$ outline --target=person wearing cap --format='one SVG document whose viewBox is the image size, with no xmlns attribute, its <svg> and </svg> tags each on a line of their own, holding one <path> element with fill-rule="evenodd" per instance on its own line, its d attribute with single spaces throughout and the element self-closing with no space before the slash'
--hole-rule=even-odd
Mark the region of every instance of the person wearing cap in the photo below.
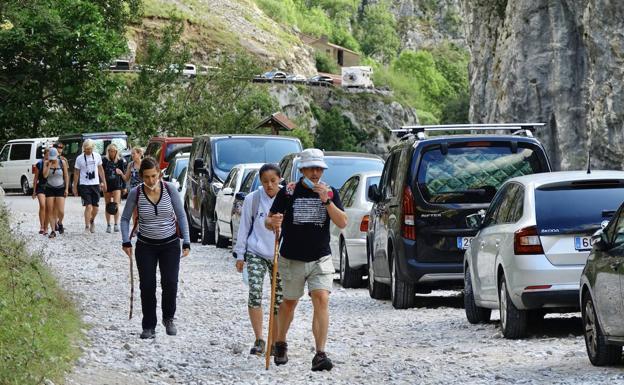
<svg viewBox="0 0 624 385">
<path fill-rule="evenodd" d="M 281 231 L 282 240 L 278 265 L 282 283 L 283 302 L 280 306 L 278 317 L 278 333 L 275 344 L 274 361 L 277 366 L 288 363 L 286 336 L 299 300 L 303 295 L 306 282 L 308 294 L 311 298 L 314 310 L 312 328 L 315 341 L 316 353 L 312 361 L 312 371 L 332 370 L 333 364 L 325 352 L 329 323 L 329 297 L 333 284 L 334 268 L 331 255 L 329 226 L 331 221 L 341 229 L 347 225 L 347 217 L 343 209 L 337 190 L 321 181 L 324 172 L 327 168 L 322 150 L 312 148 L 301 151 L 299 168 L 303 176 L 297 183 L 292 183 L 278 192 L 265 223 L 266 227 L 274 231 Z"/>
<path fill-rule="evenodd" d="M 95 226 L 94 222 L 98 212 L 100 195 L 100 191 L 106 191 L 106 181 L 102 161 L 100 154 L 94 151 L 95 143 L 92 139 L 86 139 L 83 144 L 83 153 L 76 158 L 75 165 L 75 171 L 80 177 L 73 177 L 73 194 L 77 197 L 79 192 L 84 208 L 85 232 L 95 233 Z M 80 181 L 80 186 L 77 185 Z"/>
<path fill-rule="evenodd" d="M 60 234 L 64 234 L 64 228 L 63 224 L 64 218 L 64 201 L 63 204 L 63 209 L 57 212 L 57 220 L 56 229 Z M 59 158 L 63 162 L 69 165 L 68 160 L 63 155 L 64 145 L 61 141 L 56 141 L 52 146 L 57 149 Z M 69 184 L 68 187 L 69 189 Z"/>
<path fill-rule="evenodd" d="M 46 199 L 45 192 L 46 180 L 43 176 L 43 172 L 44 162 L 48 161 L 49 148 L 45 148 L 43 158 L 36 163 L 34 170 L 34 180 L 33 193 L 32 197 L 33 199 L 37 198 L 39 206 L 39 210 L 38 214 L 39 218 L 40 226 L 39 234 L 47 236 L 48 235 L 47 231 L 46 206 Z"/>
<path fill-rule="evenodd" d="M 43 173 L 43 177 L 47 179 L 45 190 L 47 216 L 46 214 L 47 223 L 46 228 L 49 224 L 50 230 L 49 238 L 56 238 L 56 230 L 62 231 L 57 226 L 57 221 L 60 213 L 64 211 L 65 199 L 68 194 L 69 182 L 67 162 L 59 158 L 58 150 L 53 147 L 48 151 L 48 159 L 44 162 Z"/>
</svg>

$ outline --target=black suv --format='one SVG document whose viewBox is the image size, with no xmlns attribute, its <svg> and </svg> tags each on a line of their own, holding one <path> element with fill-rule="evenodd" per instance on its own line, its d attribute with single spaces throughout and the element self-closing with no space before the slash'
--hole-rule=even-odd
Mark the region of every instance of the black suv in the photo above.
<svg viewBox="0 0 624 385">
<path fill-rule="evenodd" d="M 195 242 L 201 237 L 202 244 L 215 244 L 215 211 L 216 197 L 230 171 L 235 165 L 245 163 L 276 163 L 284 156 L 289 153 L 302 151 L 301 142 L 297 138 L 285 136 L 259 135 L 204 135 L 193 138 L 187 174 L 187 187 L 184 199 L 184 205 L 190 227 L 191 240 Z"/>
<path fill-rule="evenodd" d="M 463 280 L 463 254 L 476 231 L 467 225 L 466 217 L 487 208 L 497 190 L 507 179 L 517 176 L 552 171 L 544 148 L 532 135 L 533 129 L 543 124 L 488 124 L 479 125 L 413 126 L 398 130 L 402 135 L 402 141 L 392 148 L 383 170 L 379 185 L 370 186 L 368 194 L 373 203 L 367 235 L 367 251 L 369 274 L 369 292 L 371 297 L 377 299 L 391 298 L 394 308 L 408 308 L 415 306 L 415 293 L 428 293 L 434 288 L 446 288 L 461 287 Z M 456 134 L 466 130 L 488 132 L 492 130 L 515 130 L 513 135 L 483 134 Z M 449 131 L 454 134 L 427 137 L 425 133 Z"/>
</svg>

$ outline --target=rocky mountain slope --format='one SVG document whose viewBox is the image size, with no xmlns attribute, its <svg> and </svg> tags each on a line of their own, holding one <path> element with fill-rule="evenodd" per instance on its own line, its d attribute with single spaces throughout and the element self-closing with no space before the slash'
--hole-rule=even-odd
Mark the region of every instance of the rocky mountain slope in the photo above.
<svg viewBox="0 0 624 385">
<path fill-rule="evenodd" d="M 624 8 L 620 2 L 597 0 L 576 1 L 560 0 L 542 1 L 520 0 L 514 1 L 500 0 L 489 2 L 478 0 L 461 0 L 467 23 L 467 38 L 472 57 L 470 76 L 471 89 L 470 118 L 474 122 L 515 121 L 536 121 L 548 123 L 546 129 L 537 134 L 549 151 L 553 165 L 558 169 L 578 169 L 586 166 L 588 154 L 591 150 L 593 167 L 621 169 L 624 164 L 623 128 L 624 110 L 624 65 Z"/>
</svg>

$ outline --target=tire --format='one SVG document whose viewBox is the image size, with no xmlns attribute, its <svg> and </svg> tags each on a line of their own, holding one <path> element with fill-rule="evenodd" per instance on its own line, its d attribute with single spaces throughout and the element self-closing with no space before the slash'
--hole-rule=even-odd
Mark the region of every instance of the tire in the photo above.
<svg viewBox="0 0 624 385">
<path fill-rule="evenodd" d="M 476 304 L 474 297 L 474 291 L 472 285 L 470 270 L 466 266 L 464 281 L 465 286 L 464 289 L 464 304 L 466 316 L 470 324 L 475 324 L 486 323 L 490 321 L 491 315 L 491 309 L 480 307 Z"/>
<path fill-rule="evenodd" d="M 195 243 L 199 241 L 200 237 L 200 231 L 196 230 L 193 226 L 190 219 L 190 215 L 189 215 L 187 210 L 185 210 L 186 215 L 189 228 L 190 241 Z"/>
<path fill-rule="evenodd" d="M 508 292 L 504 275 L 501 275 L 499 282 L 499 304 L 501 323 L 501 330 L 505 338 L 510 339 L 518 339 L 524 337 L 526 333 L 527 319 L 527 312 L 516 308 L 511 299 Z"/>
<path fill-rule="evenodd" d="M 202 212 L 201 217 L 201 241 L 202 245 L 209 245 L 214 243 L 214 228 L 211 232 L 209 229 L 207 217 Z"/>
<path fill-rule="evenodd" d="M 595 366 L 617 365 L 620 361 L 622 356 L 622 347 L 608 344 L 600 326 L 596 314 L 594 305 L 590 295 L 587 293 L 583 296 L 582 313 L 583 331 L 586 344 L 586 348 L 589 360 Z"/>
<path fill-rule="evenodd" d="M 363 275 L 361 269 L 352 269 L 349 265 L 348 253 L 347 249 L 342 240 L 341 239 L 339 250 L 340 248 L 340 282 L 343 288 L 354 288 L 361 287 L 362 283 Z"/>
<path fill-rule="evenodd" d="M 27 196 L 32 195 L 32 190 L 29 185 L 28 179 L 26 177 L 22 177 L 21 182 L 21 189 L 23 194 Z"/>
<path fill-rule="evenodd" d="M 367 254 L 368 276 L 368 289 L 370 297 L 374 299 L 381 300 L 385 300 L 390 298 L 390 287 L 382 283 L 375 281 L 374 276 L 374 271 L 372 261 L 370 254 L 370 251 L 367 247 Z"/>
<path fill-rule="evenodd" d="M 217 248 L 227 248 L 229 242 L 228 238 L 224 237 L 220 235 L 218 219 L 215 219 L 215 226 L 214 235 L 215 237 L 214 242 Z"/>
<path fill-rule="evenodd" d="M 391 294 L 392 304 L 395 309 L 407 309 L 415 306 L 415 289 L 414 285 L 400 279 L 398 275 L 398 265 L 396 262 L 395 256 L 393 254 L 392 266 L 391 289 Z"/>
</svg>

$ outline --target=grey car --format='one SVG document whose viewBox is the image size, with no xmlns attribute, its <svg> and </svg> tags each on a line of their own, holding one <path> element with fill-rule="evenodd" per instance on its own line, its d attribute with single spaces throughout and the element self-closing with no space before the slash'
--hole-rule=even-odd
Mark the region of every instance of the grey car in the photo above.
<svg viewBox="0 0 624 385">
<path fill-rule="evenodd" d="M 542 317 L 547 312 L 578 311 L 579 279 L 591 249 L 592 236 L 613 214 L 624 198 L 624 171 L 595 171 L 590 174 L 582 171 L 535 174 L 514 178 L 504 184 L 494 198 L 479 228 L 479 232 L 470 243 L 464 258 L 465 312 L 470 323 L 488 322 L 491 309 L 500 309 L 501 329 L 505 338 L 520 338 L 524 336 L 529 318 Z M 467 219 L 479 219 L 477 213 Z"/>
<path fill-rule="evenodd" d="M 622 205 L 606 228 L 598 232 L 592 239 L 593 247 L 580 279 L 580 303 L 587 354 L 592 364 L 596 366 L 613 365 L 618 364 L 622 358 L 622 347 L 624 343 L 624 205 Z"/>
</svg>

